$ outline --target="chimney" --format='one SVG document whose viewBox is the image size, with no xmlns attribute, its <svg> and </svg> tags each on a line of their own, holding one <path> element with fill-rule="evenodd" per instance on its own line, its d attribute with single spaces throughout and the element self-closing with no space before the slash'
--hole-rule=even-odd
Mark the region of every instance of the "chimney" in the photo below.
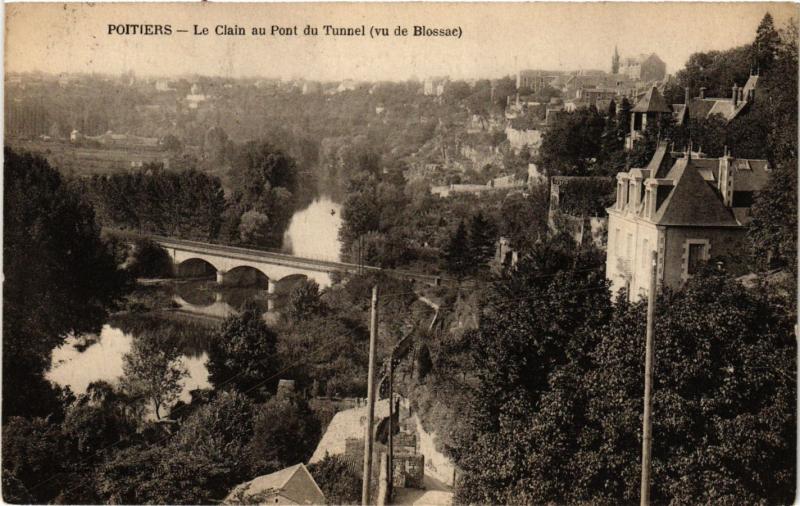
<svg viewBox="0 0 800 506">
<path fill-rule="evenodd" d="M 738 87 L 736 83 L 734 83 L 732 87 L 732 98 L 734 107 L 738 106 L 739 98 L 739 91 Z"/>
<path fill-rule="evenodd" d="M 733 159 L 728 152 L 726 145 L 724 157 L 719 159 L 719 178 L 718 187 L 723 199 L 724 204 L 729 207 L 732 205 L 732 198 L 734 182 L 734 176 L 731 165 Z"/>
<path fill-rule="evenodd" d="M 690 89 L 687 85 L 687 87 L 685 87 L 685 100 L 684 102 L 687 107 L 690 101 Z"/>
<path fill-rule="evenodd" d="M 699 97 L 700 99 L 704 99 L 705 98 L 705 94 L 706 88 L 704 87 L 700 87 L 700 93 Z"/>
</svg>

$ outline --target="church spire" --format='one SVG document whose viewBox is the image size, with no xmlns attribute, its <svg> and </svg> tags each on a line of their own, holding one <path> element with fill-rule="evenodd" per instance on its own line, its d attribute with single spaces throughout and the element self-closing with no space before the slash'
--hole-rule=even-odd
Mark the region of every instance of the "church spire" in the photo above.
<svg viewBox="0 0 800 506">
<path fill-rule="evenodd" d="M 620 58 L 616 44 L 615 46 L 614 53 L 612 57 L 611 73 L 613 74 L 617 74 L 619 70 L 619 64 Z"/>
</svg>

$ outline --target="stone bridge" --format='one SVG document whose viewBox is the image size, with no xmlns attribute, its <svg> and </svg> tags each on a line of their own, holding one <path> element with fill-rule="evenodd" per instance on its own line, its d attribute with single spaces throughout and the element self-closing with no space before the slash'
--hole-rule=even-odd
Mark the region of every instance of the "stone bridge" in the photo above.
<svg viewBox="0 0 800 506">
<path fill-rule="evenodd" d="M 332 284 L 331 274 L 335 272 L 350 273 L 381 271 L 397 278 L 413 280 L 433 285 L 438 285 L 448 280 L 439 276 L 408 271 L 384 269 L 377 267 L 299 257 L 288 254 L 216 244 L 185 240 L 153 235 L 146 236 L 163 247 L 172 259 L 177 275 L 186 276 L 207 274 L 209 266 L 216 272 L 217 282 L 221 284 L 253 284 L 253 274 L 260 273 L 267 278 L 268 293 L 274 293 L 276 285 L 280 281 L 304 277 L 316 281 L 322 289 Z M 138 234 L 123 233 L 127 235 L 137 236 Z"/>
</svg>

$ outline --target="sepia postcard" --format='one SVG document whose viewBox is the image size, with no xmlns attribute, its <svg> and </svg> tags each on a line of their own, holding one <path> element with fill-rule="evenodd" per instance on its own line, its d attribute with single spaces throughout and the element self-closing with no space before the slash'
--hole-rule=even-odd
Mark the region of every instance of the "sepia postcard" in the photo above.
<svg viewBox="0 0 800 506">
<path fill-rule="evenodd" d="M 461 3 L 19 3 L 5 5 L 2 252 L 2 502 L 14 504 L 269 504 L 791 505 L 797 499 L 798 4 L 788 3 L 481 2 Z"/>
</svg>

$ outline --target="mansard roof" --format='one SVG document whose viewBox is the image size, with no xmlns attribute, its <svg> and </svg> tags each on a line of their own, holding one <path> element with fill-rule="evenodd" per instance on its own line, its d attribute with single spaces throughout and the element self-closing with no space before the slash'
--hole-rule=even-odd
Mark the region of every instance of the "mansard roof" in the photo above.
<svg viewBox="0 0 800 506">
<path fill-rule="evenodd" d="M 721 197 L 712 185 L 706 182 L 692 159 L 688 158 L 682 158 L 677 160 L 665 177 L 674 181 L 672 190 L 658 210 L 653 221 L 658 225 L 713 226 L 735 226 L 739 225 L 732 211 L 722 202 Z"/>
</svg>

